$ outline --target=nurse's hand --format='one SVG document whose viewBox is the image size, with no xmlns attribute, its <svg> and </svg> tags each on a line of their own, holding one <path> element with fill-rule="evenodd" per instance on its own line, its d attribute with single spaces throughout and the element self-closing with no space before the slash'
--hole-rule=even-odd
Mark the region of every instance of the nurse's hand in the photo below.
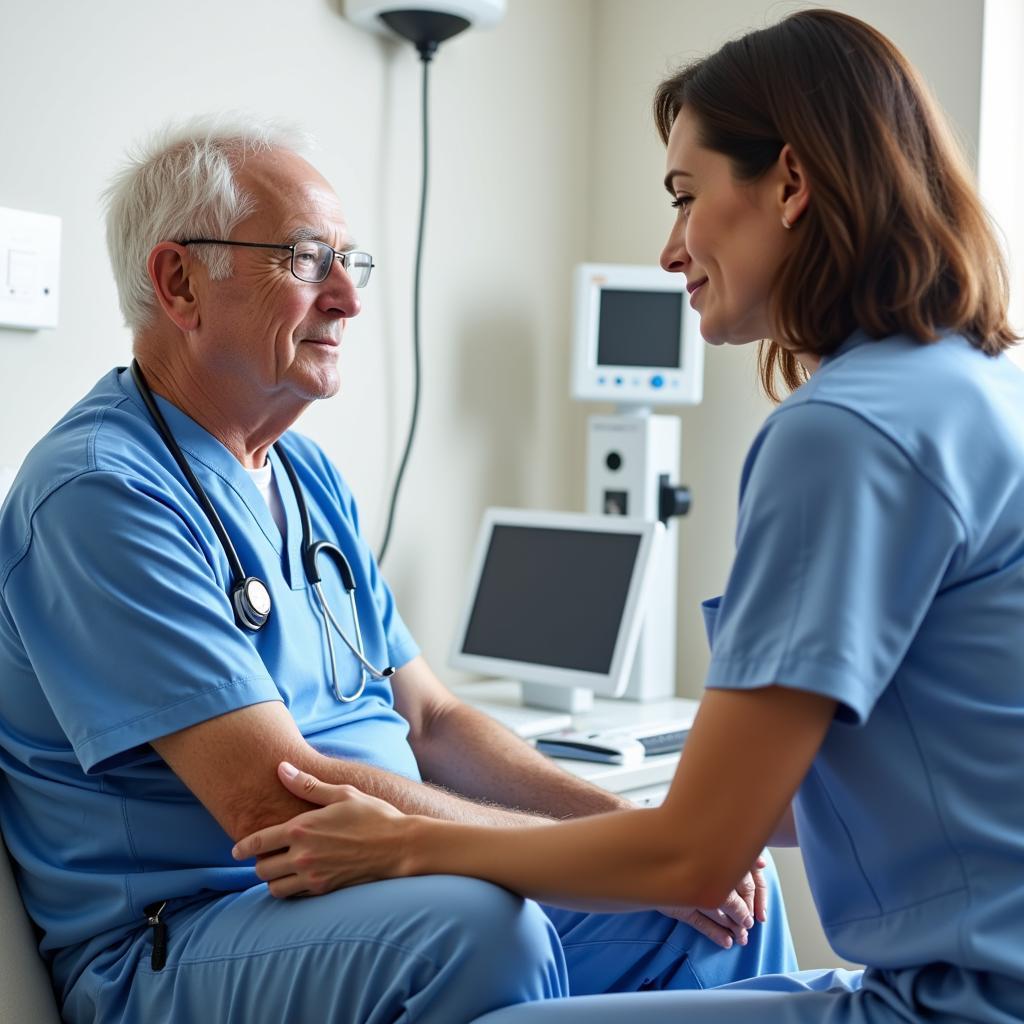
<svg viewBox="0 0 1024 1024">
<path fill-rule="evenodd" d="M 396 851 L 401 845 L 398 841 L 405 815 L 388 803 L 348 785 L 327 785 L 283 762 L 279 767 L 280 780 L 291 792 L 310 802 L 323 805 L 280 824 L 257 831 L 239 841 L 231 852 L 235 859 L 244 860 L 257 857 L 256 874 L 268 884 L 271 895 L 281 898 L 299 895 L 320 895 L 343 887 L 394 877 L 400 873 Z"/>
<path fill-rule="evenodd" d="M 659 908 L 663 914 L 687 924 L 723 948 L 730 949 L 735 943 L 747 945 L 748 933 L 755 921 L 762 922 L 766 921 L 766 906 L 767 884 L 764 879 L 762 870 L 767 863 L 759 857 L 752 870 L 748 872 L 719 908 L 712 909 L 682 907 L 678 908 Z"/>
</svg>

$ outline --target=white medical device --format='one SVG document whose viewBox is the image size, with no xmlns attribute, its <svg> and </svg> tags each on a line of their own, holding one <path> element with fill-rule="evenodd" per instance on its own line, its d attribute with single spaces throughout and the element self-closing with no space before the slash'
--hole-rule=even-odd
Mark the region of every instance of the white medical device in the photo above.
<svg viewBox="0 0 1024 1024">
<path fill-rule="evenodd" d="M 699 317 L 689 304 L 683 274 L 671 274 L 658 267 L 583 263 L 575 272 L 573 396 L 581 400 L 597 400 L 648 406 L 698 404 L 702 398 L 704 343 L 699 328 Z"/>
<path fill-rule="evenodd" d="M 467 602 L 459 623 L 450 660 L 453 667 L 520 681 L 525 704 L 575 712 L 589 709 L 594 694 L 614 698 L 624 691 L 634 659 L 653 564 L 659 559 L 663 529 L 658 521 L 564 513 L 489 508 L 485 512 L 473 559 Z"/>
<path fill-rule="evenodd" d="M 575 312 L 572 379 L 574 398 L 616 402 L 616 413 L 589 417 L 586 472 L 586 512 L 593 514 L 638 517 L 664 523 L 666 530 L 657 562 L 652 569 L 651 593 L 624 698 L 640 701 L 662 700 L 675 696 L 678 560 L 678 529 L 674 519 L 689 510 L 690 491 L 676 483 L 680 467 L 681 431 L 678 415 L 651 415 L 651 406 L 696 404 L 702 399 L 704 346 L 697 315 L 689 305 L 684 276 L 653 267 L 585 264 L 577 268 L 575 279 Z"/>
</svg>

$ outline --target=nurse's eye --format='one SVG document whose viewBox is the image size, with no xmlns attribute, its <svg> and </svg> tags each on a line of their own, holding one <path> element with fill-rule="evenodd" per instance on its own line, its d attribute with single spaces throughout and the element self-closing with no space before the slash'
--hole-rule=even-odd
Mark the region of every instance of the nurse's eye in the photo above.
<svg viewBox="0 0 1024 1024">
<path fill-rule="evenodd" d="M 685 194 L 678 194 L 671 204 L 672 208 L 679 209 L 688 210 L 693 201 L 693 196 Z"/>
</svg>

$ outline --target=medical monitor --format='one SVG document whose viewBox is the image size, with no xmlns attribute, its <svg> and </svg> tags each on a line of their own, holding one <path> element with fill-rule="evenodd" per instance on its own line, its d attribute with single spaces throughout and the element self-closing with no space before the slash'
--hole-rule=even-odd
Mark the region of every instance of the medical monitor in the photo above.
<svg viewBox="0 0 1024 1024">
<path fill-rule="evenodd" d="M 659 267 L 600 264 L 582 264 L 576 270 L 574 292 L 573 396 L 583 400 L 604 400 L 629 405 L 671 405 L 698 404 L 702 398 L 704 342 L 699 329 L 699 317 L 690 305 L 684 275 L 668 273 Z"/>
<path fill-rule="evenodd" d="M 589 688 L 599 696 L 618 697 L 626 686 L 637 644 L 650 571 L 663 527 L 660 523 L 631 518 L 490 508 L 485 513 L 473 560 L 466 605 L 457 630 L 451 660 L 453 667 L 527 682 Z"/>
</svg>

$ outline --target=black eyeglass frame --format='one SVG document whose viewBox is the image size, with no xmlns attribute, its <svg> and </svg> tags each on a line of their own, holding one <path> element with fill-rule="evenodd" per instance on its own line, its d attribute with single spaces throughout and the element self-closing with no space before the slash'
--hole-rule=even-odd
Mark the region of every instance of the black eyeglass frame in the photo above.
<svg viewBox="0 0 1024 1024">
<path fill-rule="evenodd" d="M 176 244 L 185 245 L 202 244 L 275 249 L 291 251 L 290 272 L 297 279 L 306 283 L 322 283 L 329 275 L 334 259 L 339 259 L 346 273 L 351 274 L 349 263 L 352 257 L 359 255 L 369 258 L 369 266 L 365 268 L 366 276 L 362 283 L 358 283 L 353 277 L 353 282 L 356 288 L 363 288 L 368 282 L 370 273 L 375 267 L 372 255 L 362 250 L 339 251 L 319 240 L 307 239 L 293 244 L 271 243 L 253 243 L 241 241 L 210 239 L 199 238 L 180 241 Z M 310 242 L 331 249 L 333 255 L 324 276 L 314 281 L 301 277 L 295 270 L 295 251 L 297 246 Z"/>
</svg>

